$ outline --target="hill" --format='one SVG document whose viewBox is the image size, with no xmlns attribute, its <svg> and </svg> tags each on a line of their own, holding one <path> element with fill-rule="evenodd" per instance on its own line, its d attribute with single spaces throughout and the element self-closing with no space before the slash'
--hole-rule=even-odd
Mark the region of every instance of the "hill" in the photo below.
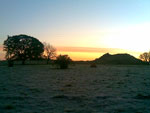
<svg viewBox="0 0 150 113">
<path fill-rule="evenodd" d="M 118 54 L 112 55 L 108 53 L 105 54 L 99 58 L 94 60 L 96 63 L 103 64 L 111 64 L 126 65 L 139 65 L 146 64 L 146 63 L 128 54 Z"/>
</svg>

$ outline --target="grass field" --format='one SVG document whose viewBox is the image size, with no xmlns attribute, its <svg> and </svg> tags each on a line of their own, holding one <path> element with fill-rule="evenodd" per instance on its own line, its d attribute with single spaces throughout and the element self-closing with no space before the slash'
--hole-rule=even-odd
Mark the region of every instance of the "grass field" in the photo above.
<svg viewBox="0 0 150 113">
<path fill-rule="evenodd" d="M 100 65 L 96 68 L 92 68 L 88 65 L 81 65 L 77 64 L 79 65 L 72 66 L 68 69 L 64 70 L 56 69 L 48 65 L 17 65 L 11 68 L 4 66 L 0 66 L 0 113 L 150 113 L 150 66 L 116 66 L 114 65 L 110 66 L 104 65 Z"/>
</svg>

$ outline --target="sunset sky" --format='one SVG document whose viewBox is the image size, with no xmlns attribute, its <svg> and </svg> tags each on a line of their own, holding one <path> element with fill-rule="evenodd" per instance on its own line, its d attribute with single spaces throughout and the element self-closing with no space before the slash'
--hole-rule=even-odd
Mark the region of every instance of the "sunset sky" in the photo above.
<svg viewBox="0 0 150 113">
<path fill-rule="evenodd" d="M 2 47 L 3 41 L 7 39 L 7 35 L 13 35 L 24 34 L 32 36 L 39 39 L 42 42 L 47 42 L 51 44 L 57 48 L 58 54 L 69 54 L 73 60 L 92 60 L 99 57 L 103 54 L 108 52 L 113 54 L 118 53 L 129 53 L 137 57 L 138 57 L 140 53 L 150 50 L 150 0 L 0 0 L 0 59 L 3 59 L 4 54 L 2 51 Z"/>
</svg>

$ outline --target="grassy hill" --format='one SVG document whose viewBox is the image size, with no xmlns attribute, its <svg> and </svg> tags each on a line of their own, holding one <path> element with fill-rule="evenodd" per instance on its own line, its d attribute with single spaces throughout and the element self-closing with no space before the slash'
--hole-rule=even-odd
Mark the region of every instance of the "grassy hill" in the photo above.
<svg viewBox="0 0 150 113">
<path fill-rule="evenodd" d="M 146 63 L 128 54 L 118 54 L 112 55 L 108 53 L 105 54 L 99 58 L 96 59 L 95 62 L 101 64 L 111 64 L 126 65 L 139 65 L 146 64 Z"/>
</svg>

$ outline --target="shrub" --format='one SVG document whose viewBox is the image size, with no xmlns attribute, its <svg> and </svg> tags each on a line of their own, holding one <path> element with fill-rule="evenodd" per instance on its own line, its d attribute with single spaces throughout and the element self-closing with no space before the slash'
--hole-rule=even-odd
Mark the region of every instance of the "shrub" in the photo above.
<svg viewBox="0 0 150 113">
<path fill-rule="evenodd" d="M 60 69 L 67 69 L 69 64 L 70 64 L 72 60 L 70 58 L 68 55 L 59 55 L 56 59 L 55 64 L 59 66 Z"/>
</svg>

